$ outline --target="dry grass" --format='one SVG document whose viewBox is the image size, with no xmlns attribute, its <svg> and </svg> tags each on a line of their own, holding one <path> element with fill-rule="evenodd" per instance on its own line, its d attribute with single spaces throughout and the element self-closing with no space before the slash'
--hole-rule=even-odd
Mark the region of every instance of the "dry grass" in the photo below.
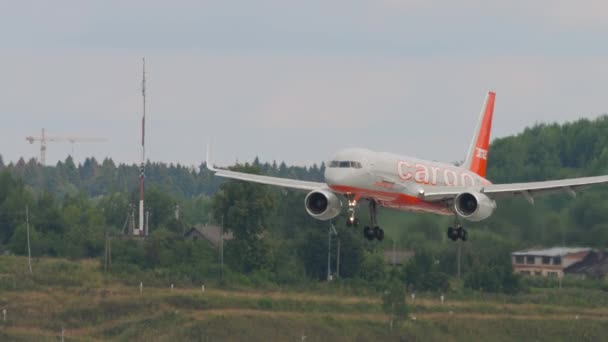
<svg viewBox="0 0 608 342">
<path fill-rule="evenodd" d="M 183 340 L 295 340 L 305 331 L 310 340 L 382 340 L 406 337 L 411 340 L 465 340 L 483 337 L 496 331 L 497 335 L 490 339 L 499 340 L 529 336 L 533 339 L 564 339 L 571 336 L 583 337 L 591 340 L 608 332 L 608 308 L 591 308 L 529 303 L 517 304 L 490 300 L 448 301 L 442 305 L 438 300 L 426 298 L 409 299 L 411 315 L 409 322 L 394 330 L 389 330 L 387 324 L 389 317 L 382 313 L 379 298 L 367 297 L 330 295 L 284 291 L 233 291 L 209 288 L 202 294 L 200 288 L 145 288 L 141 296 L 137 287 L 130 287 L 103 278 L 96 262 L 89 260 L 62 266 L 90 279 L 81 286 L 63 286 L 60 282 L 66 275 L 57 275 L 58 279 L 28 285 L 33 289 L 3 290 L 0 294 L 0 307 L 8 309 L 8 321 L 0 323 L 0 340 L 26 341 L 31 340 L 56 340 L 64 327 L 67 339 L 82 341 L 121 340 L 172 341 Z M 47 265 L 67 262 L 51 259 L 37 261 Z M 11 270 L 4 259 L 1 272 L 10 274 Z M 17 280 L 28 276 L 16 272 Z M 15 259 L 20 267 L 23 260 Z M 564 326 L 570 327 L 569 331 L 563 331 Z M 542 332 L 536 328 L 543 326 Z"/>
</svg>

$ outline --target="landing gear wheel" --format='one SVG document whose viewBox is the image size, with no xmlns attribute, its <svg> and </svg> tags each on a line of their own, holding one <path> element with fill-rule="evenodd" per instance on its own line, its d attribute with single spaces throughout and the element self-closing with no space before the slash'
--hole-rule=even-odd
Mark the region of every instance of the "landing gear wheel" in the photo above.
<svg viewBox="0 0 608 342">
<path fill-rule="evenodd" d="M 459 236 L 462 241 L 467 241 L 468 237 L 468 233 L 466 229 L 461 227 L 459 229 Z"/>
<path fill-rule="evenodd" d="M 447 231 L 447 235 L 452 241 L 456 241 L 459 239 L 463 241 L 467 241 L 468 237 L 468 233 L 466 229 L 461 226 L 457 226 L 459 227 L 448 227 Z"/>
<path fill-rule="evenodd" d="M 365 226 L 363 232 L 364 237 L 371 241 L 372 240 L 375 238 L 374 230 L 370 227 L 369 226 Z"/>
<path fill-rule="evenodd" d="M 453 241 L 455 241 L 459 238 L 458 229 L 457 229 L 453 227 L 448 227 L 447 232 L 447 237 Z"/>
<path fill-rule="evenodd" d="M 377 226 L 375 226 L 373 231 L 375 236 L 378 241 L 382 241 L 384 237 L 384 230 Z"/>
</svg>

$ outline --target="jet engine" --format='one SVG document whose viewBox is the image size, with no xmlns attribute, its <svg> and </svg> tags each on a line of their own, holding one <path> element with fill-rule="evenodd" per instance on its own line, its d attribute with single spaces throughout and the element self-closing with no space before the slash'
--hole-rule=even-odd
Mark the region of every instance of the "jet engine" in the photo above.
<svg viewBox="0 0 608 342">
<path fill-rule="evenodd" d="M 492 215 L 496 207 L 495 201 L 491 199 L 484 194 L 477 192 L 465 192 L 458 194 L 454 201 L 454 207 L 457 214 L 464 219 L 477 222 L 485 219 Z"/>
<path fill-rule="evenodd" d="M 308 213 L 313 217 L 319 220 L 329 220 L 336 217 L 340 214 L 342 205 L 341 202 L 335 194 L 327 190 L 315 190 L 308 194 L 305 199 L 305 206 Z"/>
</svg>

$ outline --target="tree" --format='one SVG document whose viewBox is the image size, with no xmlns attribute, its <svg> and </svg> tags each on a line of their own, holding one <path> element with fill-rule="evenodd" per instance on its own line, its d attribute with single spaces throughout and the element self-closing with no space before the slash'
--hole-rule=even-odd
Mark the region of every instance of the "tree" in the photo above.
<svg viewBox="0 0 608 342">
<path fill-rule="evenodd" d="M 212 208 L 216 221 L 219 221 L 223 216 L 225 228 L 233 233 L 236 239 L 249 240 L 254 240 L 260 236 L 267 227 L 275 208 L 276 202 L 274 197 L 269 188 L 263 185 L 239 181 L 230 181 L 225 183 L 221 186 L 220 191 L 213 199 Z M 235 171 L 259 174 L 259 169 L 246 165 L 235 168 Z"/>
<path fill-rule="evenodd" d="M 340 277 L 345 278 L 349 278 L 354 277 L 358 274 L 360 274 L 360 270 L 362 266 L 364 258 L 364 249 L 363 238 L 361 240 L 360 231 L 346 228 L 338 228 L 338 234 L 337 238 L 333 238 L 332 241 L 340 240 Z M 336 252 L 331 254 L 335 256 Z M 383 263 L 382 267 L 384 267 Z"/>
<path fill-rule="evenodd" d="M 417 285 L 423 275 L 432 271 L 434 263 L 432 254 L 427 251 L 421 250 L 416 252 L 415 256 L 406 263 L 403 268 L 403 278 L 406 284 L 417 287 Z"/>
<path fill-rule="evenodd" d="M 300 241 L 297 248 L 298 255 L 302 261 L 307 275 L 314 279 L 321 280 L 327 278 L 327 232 L 324 233 L 319 230 L 309 230 Z"/>
<path fill-rule="evenodd" d="M 502 291 L 507 294 L 513 295 L 524 291 L 524 287 L 521 281 L 521 276 L 514 273 L 512 268 L 507 268 L 502 270 Z"/>
<path fill-rule="evenodd" d="M 405 289 L 402 284 L 397 281 L 393 280 L 386 287 L 382 295 L 382 307 L 384 312 L 390 316 L 390 324 L 392 329 L 393 322 L 397 322 L 397 323 L 406 319 L 408 312 L 408 310 L 405 299 Z"/>
<path fill-rule="evenodd" d="M 430 272 L 424 274 L 417 279 L 416 284 L 416 289 L 420 291 L 446 292 L 450 289 L 449 281 L 449 277 L 447 274 L 440 272 Z"/>
<path fill-rule="evenodd" d="M 65 227 L 60 210 L 54 195 L 49 192 L 44 192 L 38 196 L 35 208 L 36 209 L 31 211 L 32 215 L 32 220 L 41 233 L 53 232 L 56 233 L 62 233 Z"/>
<path fill-rule="evenodd" d="M 69 183 L 79 187 L 80 183 L 80 175 L 72 157 L 73 156 L 68 156 L 63 164 L 58 164 L 58 169 L 60 169 L 62 177 Z"/>
<path fill-rule="evenodd" d="M 383 282 L 386 277 L 386 272 L 383 255 L 379 253 L 366 253 L 363 260 L 359 273 L 359 277 L 368 281 L 369 282 Z"/>
<path fill-rule="evenodd" d="M 9 245 L 11 252 L 21 255 L 27 255 L 27 229 L 26 224 L 20 224 L 16 229 L 9 242 Z M 34 257 L 40 255 L 40 237 L 38 233 L 33 226 L 30 225 L 29 230 L 31 252 Z"/>
<path fill-rule="evenodd" d="M 156 229 L 165 226 L 174 216 L 174 210 L 176 202 L 170 195 L 154 186 L 148 188 L 145 194 L 145 202 L 146 210 L 150 211 L 149 223 L 150 230 Z"/>
<path fill-rule="evenodd" d="M 0 243 L 6 243 L 12 237 L 15 227 L 17 226 L 25 221 L 25 207 L 33 202 L 31 195 L 25 190 L 23 182 L 12 177 L 8 171 L 0 171 Z"/>
<path fill-rule="evenodd" d="M 464 281 L 464 286 L 472 289 L 487 292 L 493 293 L 500 292 L 501 288 L 500 277 L 499 273 L 496 268 L 490 268 L 486 266 L 482 266 L 474 271 L 467 274 Z"/>
<path fill-rule="evenodd" d="M 515 294 L 521 292 L 524 288 L 520 280 L 520 276 L 514 273 L 508 254 L 504 256 L 491 256 L 487 255 L 483 263 L 479 263 L 474 269 L 465 276 L 464 282 L 464 286 L 471 289 L 494 293 L 502 292 L 508 294 Z"/>
<path fill-rule="evenodd" d="M 271 248 L 268 242 L 263 239 L 257 238 L 242 238 L 240 239 L 236 239 L 226 242 L 225 247 L 226 260 L 233 270 L 235 270 L 247 274 L 260 270 L 267 270 L 271 268 L 274 262 Z"/>
<path fill-rule="evenodd" d="M 158 229 L 153 232 L 150 235 L 146 240 L 144 244 L 145 266 L 153 268 L 163 265 L 167 266 L 168 262 L 166 261 L 169 257 L 166 254 L 170 249 L 171 244 L 175 236 L 165 229 Z"/>
<path fill-rule="evenodd" d="M 269 225 L 276 202 L 272 192 L 266 186 L 238 181 L 229 181 L 222 185 L 219 192 L 214 198 L 212 204 L 213 212 L 217 221 L 223 219 L 226 230 L 232 232 L 235 239 L 226 245 L 227 251 L 233 266 L 240 267 L 244 272 L 248 273 L 265 267 L 271 263 L 269 245 L 262 240 L 264 233 Z M 260 168 L 244 165 L 234 169 L 241 172 L 258 173 Z"/>
<path fill-rule="evenodd" d="M 116 193 L 112 193 L 102 197 L 98 203 L 97 208 L 103 213 L 106 223 L 111 226 L 120 229 L 122 229 L 123 226 L 130 208 L 129 203 L 128 196 L 123 193 L 117 192 Z"/>
</svg>

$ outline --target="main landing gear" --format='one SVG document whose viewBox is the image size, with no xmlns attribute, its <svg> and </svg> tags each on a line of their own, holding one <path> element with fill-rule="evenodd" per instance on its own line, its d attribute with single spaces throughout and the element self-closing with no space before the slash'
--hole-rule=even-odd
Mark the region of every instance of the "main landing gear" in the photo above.
<svg viewBox="0 0 608 342">
<path fill-rule="evenodd" d="M 375 201 L 370 199 L 369 204 L 371 226 L 365 226 L 363 232 L 364 236 L 369 240 L 377 239 L 378 241 L 382 241 L 384 237 L 384 230 L 377 225 L 377 205 Z"/>
<path fill-rule="evenodd" d="M 456 241 L 459 239 L 463 240 L 461 241 L 466 241 L 468 238 L 468 233 L 466 229 L 461 226 L 461 225 L 457 224 L 456 227 L 448 227 L 447 231 L 447 235 L 452 241 Z"/>
</svg>

